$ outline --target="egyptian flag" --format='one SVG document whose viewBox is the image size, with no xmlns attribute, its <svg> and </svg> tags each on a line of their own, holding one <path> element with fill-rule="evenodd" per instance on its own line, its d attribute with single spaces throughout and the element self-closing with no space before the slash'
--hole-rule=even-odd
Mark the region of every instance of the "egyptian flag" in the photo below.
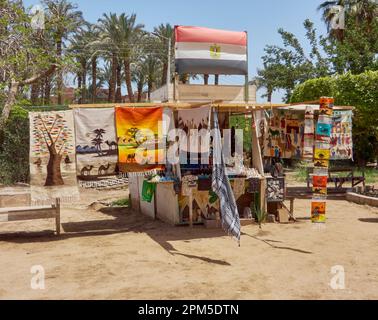
<svg viewBox="0 0 378 320">
<path fill-rule="evenodd" d="M 226 31 L 206 28 L 185 26 L 175 26 L 175 37 L 176 41 L 175 46 L 176 70 L 179 74 L 189 73 L 190 74 L 217 74 L 240 75 L 244 75 L 248 74 L 247 56 L 247 32 L 242 32 Z"/>
</svg>

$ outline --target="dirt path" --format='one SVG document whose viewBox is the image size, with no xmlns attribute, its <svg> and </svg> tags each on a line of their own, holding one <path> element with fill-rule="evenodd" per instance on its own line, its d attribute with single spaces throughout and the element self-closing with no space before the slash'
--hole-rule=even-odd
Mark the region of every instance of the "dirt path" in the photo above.
<svg viewBox="0 0 378 320">
<path fill-rule="evenodd" d="M 65 233 L 59 238 L 38 230 L 53 228 L 53 221 L 41 221 L 0 224 L 0 299 L 117 299 L 317 299 L 378 299 L 378 210 L 342 201 L 328 201 L 329 219 L 324 230 L 315 229 L 308 219 L 310 201 L 297 199 L 295 209 L 296 217 L 304 217 L 298 223 L 286 225 L 265 224 L 261 233 L 256 225 L 244 226 L 241 247 L 219 230 L 208 230 L 201 228 L 172 227 L 158 221 L 151 221 L 126 209 L 114 210 L 95 205 L 88 209 L 86 204 L 64 209 L 62 215 L 62 226 Z M 329 285 L 332 276 L 330 267 L 340 265 L 345 268 L 346 290 L 332 290 Z M 44 266 L 46 290 L 31 290 L 30 283 L 32 275 L 30 271 L 33 265 Z M 4 234 L 4 232 L 28 231 L 26 234 Z"/>
</svg>

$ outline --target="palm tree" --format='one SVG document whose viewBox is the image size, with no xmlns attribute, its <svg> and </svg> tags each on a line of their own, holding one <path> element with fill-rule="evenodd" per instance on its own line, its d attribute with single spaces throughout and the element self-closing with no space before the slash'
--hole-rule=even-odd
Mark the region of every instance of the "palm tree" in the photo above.
<svg viewBox="0 0 378 320">
<path fill-rule="evenodd" d="M 52 30 L 54 36 L 56 47 L 57 58 L 61 60 L 63 49 L 64 41 L 74 32 L 80 29 L 84 22 L 82 12 L 77 10 L 77 5 L 75 5 L 66 0 L 45 0 L 43 1 L 47 8 L 46 12 L 48 17 L 47 22 L 48 27 Z M 57 88 L 58 104 L 62 104 L 63 72 L 61 68 L 58 68 L 57 84 Z"/>
<path fill-rule="evenodd" d="M 119 32 L 120 37 L 119 46 L 119 57 L 123 60 L 124 66 L 124 72 L 127 90 L 130 102 L 134 102 L 133 92 L 132 87 L 131 63 L 134 57 L 135 51 L 138 46 L 137 44 L 140 42 L 145 34 L 143 32 L 144 24 L 136 24 L 136 16 L 137 15 L 133 14 L 129 16 L 124 13 L 119 16 L 117 28 Z"/>
<path fill-rule="evenodd" d="M 99 19 L 99 23 L 97 27 L 99 32 L 99 39 L 92 42 L 92 46 L 101 47 L 103 52 L 106 52 L 105 57 L 111 61 L 111 72 L 109 84 L 109 102 L 115 102 L 116 94 L 117 69 L 118 64 L 118 60 L 120 41 L 120 32 L 118 24 L 118 18 L 116 14 L 112 13 L 108 14 L 103 14 L 103 18 Z"/>
<path fill-rule="evenodd" d="M 159 46 L 159 58 L 161 61 L 163 65 L 162 72 L 162 84 L 166 84 L 167 82 L 168 60 L 168 53 L 167 50 L 168 46 L 167 42 L 170 38 L 171 44 L 171 48 L 173 48 L 174 38 L 174 28 L 168 23 L 164 24 L 161 24 L 158 26 L 154 28 L 154 30 L 153 34 L 154 34 L 158 37 L 160 41 Z M 169 54 L 170 54 L 172 58 L 173 52 L 173 51 L 172 50 Z M 173 59 L 170 60 L 173 61 Z"/>
</svg>

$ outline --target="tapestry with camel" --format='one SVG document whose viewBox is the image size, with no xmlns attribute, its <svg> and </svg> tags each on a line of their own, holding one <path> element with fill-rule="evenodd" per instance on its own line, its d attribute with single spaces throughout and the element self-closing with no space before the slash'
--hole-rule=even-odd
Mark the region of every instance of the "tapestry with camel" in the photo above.
<svg viewBox="0 0 378 320">
<path fill-rule="evenodd" d="M 163 136 L 163 127 L 162 123 L 163 115 L 163 108 L 157 107 L 147 108 L 115 107 L 116 121 L 116 127 L 118 142 L 119 168 L 121 172 L 142 172 L 157 169 L 162 169 L 164 162 L 164 149 L 162 144 Z"/>
<path fill-rule="evenodd" d="M 115 117 L 113 108 L 99 108 L 95 109 L 85 108 L 78 108 L 74 110 L 76 149 L 77 175 L 80 180 L 91 181 L 101 181 L 106 177 L 112 176 L 118 173 L 118 147 L 115 128 Z"/>
<path fill-rule="evenodd" d="M 62 203 L 75 201 L 79 198 L 79 194 L 77 186 L 76 173 L 75 148 L 74 128 L 72 111 L 58 111 L 56 112 L 33 112 L 29 113 L 30 127 L 30 149 L 31 197 L 33 204 L 49 204 L 56 198 L 60 198 Z"/>
</svg>

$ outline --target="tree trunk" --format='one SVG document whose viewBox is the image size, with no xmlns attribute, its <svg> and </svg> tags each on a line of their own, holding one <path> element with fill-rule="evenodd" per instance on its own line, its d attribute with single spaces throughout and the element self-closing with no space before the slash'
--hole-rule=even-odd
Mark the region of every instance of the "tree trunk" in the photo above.
<svg viewBox="0 0 378 320">
<path fill-rule="evenodd" d="M 117 81 L 116 98 L 116 102 L 122 102 L 122 97 L 121 88 L 122 84 L 121 73 L 121 65 L 119 62 L 117 65 Z"/>
<path fill-rule="evenodd" d="M 272 97 L 273 91 L 271 88 L 268 88 L 267 91 L 267 99 L 269 103 L 272 101 Z"/>
<path fill-rule="evenodd" d="M 152 81 L 149 80 L 148 83 L 148 101 L 151 101 L 152 84 Z"/>
<path fill-rule="evenodd" d="M 116 82 L 117 64 L 117 57 L 115 53 L 114 52 L 112 56 L 112 60 L 111 71 L 112 69 L 111 76 L 109 90 L 109 102 L 115 102 L 115 90 Z"/>
<path fill-rule="evenodd" d="M 58 105 L 62 105 L 63 103 L 63 99 L 62 95 L 63 89 L 63 73 L 61 68 L 59 66 L 57 74 L 57 101 Z M 62 37 L 58 37 L 57 44 L 57 56 L 59 61 L 61 61 L 62 51 Z"/>
<path fill-rule="evenodd" d="M 82 102 L 82 92 L 81 94 L 82 88 L 82 77 L 81 72 L 77 75 L 78 81 L 78 85 L 77 87 L 78 91 L 80 94 L 78 101 L 79 104 L 82 104 L 83 100 Z"/>
<path fill-rule="evenodd" d="M 87 92 L 86 81 L 87 73 L 86 66 L 86 62 L 84 61 L 82 61 L 82 86 L 81 95 L 82 103 L 85 103 L 86 101 Z"/>
<path fill-rule="evenodd" d="M 64 185 L 64 182 L 61 173 L 61 167 L 62 155 L 58 154 L 56 150 L 54 142 L 52 145 L 48 146 L 48 149 L 50 154 L 49 161 L 47 167 L 47 175 L 45 183 L 45 186 L 57 186 Z"/>
<path fill-rule="evenodd" d="M 132 92 L 131 78 L 130 61 L 127 59 L 124 60 L 125 77 L 126 85 L 129 98 L 129 100 L 132 104 L 134 102 L 133 91 Z"/>
<path fill-rule="evenodd" d="M 208 74 L 204 74 L 204 85 L 208 85 L 209 75 Z"/>
<path fill-rule="evenodd" d="M 138 83 L 138 91 L 137 102 L 141 102 L 142 98 L 143 88 L 143 83 L 139 82 L 141 83 Z"/>
<path fill-rule="evenodd" d="M 50 77 L 45 77 L 44 90 L 44 105 L 48 105 L 50 104 L 51 86 L 51 81 Z"/>
<path fill-rule="evenodd" d="M 162 70 L 163 74 L 162 75 L 162 82 L 163 86 L 165 84 L 167 84 L 167 76 L 168 68 L 168 64 L 166 61 L 163 65 L 163 69 Z"/>
<path fill-rule="evenodd" d="M 215 76 L 214 83 L 215 85 L 219 85 L 219 76 L 217 73 Z"/>
<path fill-rule="evenodd" d="M 31 85 L 31 102 L 33 105 L 37 105 L 38 101 L 39 94 L 40 88 L 40 84 L 41 83 L 37 82 Z"/>
<path fill-rule="evenodd" d="M 97 58 L 95 55 L 92 59 L 92 103 L 96 103 L 97 93 Z"/>
<path fill-rule="evenodd" d="M 8 94 L 7 99 L 4 106 L 0 120 L 0 130 L 4 129 L 5 124 L 9 117 L 11 109 L 14 104 L 16 100 L 16 96 L 18 91 L 19 86 L 19 82 L 12 81 Z"/>
</svg>

